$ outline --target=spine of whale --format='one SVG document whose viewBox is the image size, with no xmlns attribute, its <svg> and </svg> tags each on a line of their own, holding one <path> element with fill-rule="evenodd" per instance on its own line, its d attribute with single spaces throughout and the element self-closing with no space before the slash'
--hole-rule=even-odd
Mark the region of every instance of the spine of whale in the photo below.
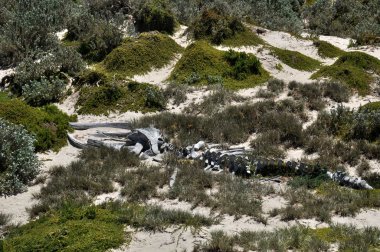
<svg viewBox="0 0 380 252">
<path fill-rule="evenodd" d="M 254 175 L 261 175 L 265 176 L 272 175 L 278 175 L 287 176 L 291 175 L 296 176 L 308 176 L 315 177 L 321 175 L 326 175 L 326 177 L 338 183 L 343 186 L 350 187 L 356 189 L 373 189 L 367 182 L 359 177 L 354 177 L 350 176 L 345 172 L 340 171 L 334 172 L 330 172 L 325 168 L 317 164 L 307 164 L 302 162 L 284 161 L 280 159 L 276 160 L 269 160 L 264 158 L 250 157 L 241 153 L 235 154 L 235 150 L 221 151 L 214 151 L 206 150 L 199 159 L 204 160 L 205 166 L 205 170 L 212 170 L 216 171 L 227 170 L 235 175 L 247 177 Z"/>
</svg>

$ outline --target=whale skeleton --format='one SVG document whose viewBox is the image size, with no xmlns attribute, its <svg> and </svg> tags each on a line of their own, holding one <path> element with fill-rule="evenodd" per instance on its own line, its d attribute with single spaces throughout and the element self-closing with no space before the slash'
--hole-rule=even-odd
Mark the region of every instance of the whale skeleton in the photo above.
<svg viewBox="0 0 380 252">
<path fill-rule="evenodd" d="M 206 142 L 201 141 L 193 145 L 177 149 L 172 145 L 165 142 L 160 130 L 153 127 L 135 129 L 131 129 L 131 123 L 73 123 L 69 124 L 75 129 L 82 130 L 97 128 L 106 128 L 125 129 L 129 131 L 125 132 L 119 132 L 97 131 L 98 135 L 106 137 L 102 139 L 95 139 L 89 138 L 86 143 L 79 140 L 72 134 L 68 134 L 68 141 L 74 147 L 82 149 L 90 147 L 100 147 L 104 146 L 118 150 L 125 148 L 143 158 L 150 156 L 156 161 L 161 159 L 158 155 L 168 151 L 174 151 L 179 157 L 189 159 L 200 160 L 204 161 L 206 171 L 221 172 L 227 170 L 231 173 L 240 176 L 248 177 L 252 175 L 277 175 L 316 176 L 324 174 L 330 179 L 344 186 L 356 189 L 373 189 L 367 182 L 359 177 L 353 177 L 342 171 L 330 172 L 326 169 L 321 167 L 317 164 L 310 165 L 300 162 L 277 160 L 271 160 L 250 156 L 249 150 L 239 147 L 235 148 L 223 149 L 221 145 L 215 144 L 206 145 Z M 171 184 L 173 184 L 178 170 L 177 168 L 171 179 Z"/>
</svg>

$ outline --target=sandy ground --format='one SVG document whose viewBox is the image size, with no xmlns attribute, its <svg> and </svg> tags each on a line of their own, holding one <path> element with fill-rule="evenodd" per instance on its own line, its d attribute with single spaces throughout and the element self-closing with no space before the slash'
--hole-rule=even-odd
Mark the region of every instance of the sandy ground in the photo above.
<svg viewBox="0 0 380 252">
<path fill-rule="evenodd" d="M 175 66 L 179 60 L 181 56 L 182 55 L 176 55 L 175 59 L 171 61 L 168 65 L 163 68 L 159 69 L 155 69 L 146 74 L 134 76 L 132 79 L 135 81 L 143 83 L 155 84 L 162 87 L 164 82 L 168 79 Z"/>
<path fill-rule="evenodd" d="M 0 68 L 0 81 L 6 76 L 11 74 L 14 73 L 14 68 L 11 68 L 2 70 Z"/>
<path fill-rule="evenodd" d="M 370 46 L 350 47 L 349 48 L 350 43 L 350 39 L 348 38 L 342 38 L 334 36 L 319 36 L 320 40 L 328 42 L 333 45 L 343 50 L 348 51 L 357 51 L 366 53 L 380 59 L 380 48 L 378 47 Z"/>
</svg>

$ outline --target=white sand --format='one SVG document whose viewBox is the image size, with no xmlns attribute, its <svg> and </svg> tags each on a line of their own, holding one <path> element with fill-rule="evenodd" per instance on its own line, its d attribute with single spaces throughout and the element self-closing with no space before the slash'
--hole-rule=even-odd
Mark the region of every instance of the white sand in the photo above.
<svg viewBox="0 0 380 252">
<path fill-rule="evenodd" d="M 176 41 L 176 43 L 185 48 L 190 45 L 193 41 L 189 39 L 188 40 L 188 36 L 186 32 L 186 31 L 188 27 L 183 25 L 180 25 L 180 27 L 174 34 L 174 35 L 170 37 L 175 41 Z"/>
<path fill-rule="evenodd" d="M 6 76 L 11 74 L 14 73 L 15 69 L 13 68 L 9 68 L 11 69 L 7 69 L 1 70 L 0 68 L 0 81 Z"/>
<path fill-rule="evenodd" d="M 325 58 L 321 58 L 318 54 L 317 48 L 313 45 L 313 41 L 311 40 L 298 38 L 288 33 L 279 31 L 274 31 L 266 30 L 267 32 L 259 35 L 264 41 L 273 46 L 279 48 L 293 51 L 297 51 L 305 55 L 320 61 L 328 65 L 332 64 L 334 61 L 333 59 Z"/>
<path fill-rule="evenodd" d="M 319 40 L 325 41 L 343 50 L 348 51 L 357 51 L 366 53 L 380 59 L 380 47 L 372 46 L 371 45 L 367 46 L 353 47 L 349 47 L 350 42 L 350 38 L 342 38 L 334 36 L 319 36 Z"/>
<path fill-rule="evenodd" d="M 137 75 L 132 78 L 135 81 L 143 83 L 155 84 L 162 87 L 164 82 L 168 79 L 175 66 L 179 60 L 181 56 L 182 55 L 176 55 L 175 59 L 172 60 L 168 65 L 163 68 L 159 69 L 155 69 L 146 74 L 142 75 Z"/>
<path fill-rule="evenodd" d="M 65 37 L 68 31 L 69 30 L 65 29 L 61 31 L 56 33 L 56 37 L 57 36 L 59 40 L 63 40 Z"/>
</svg>

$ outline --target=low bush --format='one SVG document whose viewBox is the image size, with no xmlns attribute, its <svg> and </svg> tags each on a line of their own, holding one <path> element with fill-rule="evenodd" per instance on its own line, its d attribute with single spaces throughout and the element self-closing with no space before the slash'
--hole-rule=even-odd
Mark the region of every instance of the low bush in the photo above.
<svg viewBox="0 0 380 252">
<path fill-rule="evenodd" d="M 202 102 L 194 104 L 194 102 L 184 109 L 184 112 L 196 115 L 201 114 L 210 116 L 220 111 L 226 106 L 230 104 L 234 101 L 241 102 L 245 100 L 244 98 L 234 93 L 233 91 L 225 89 L 222 85 L 218 85 L 213 88 L 211 94 L 205 97 Z"/>
<path fill-rule="evenodd" d="M 229 74 L 235 79 L 238 80 L 242 80 L 246 79 L 248 75 L 253 74 L 258 75 L 256 74 L 260 74 L 260 70 L 261 64 L 260 62 L 255 56 L 244 53 L 232 51 L 233 50 L 229 50 L 226 54 L 225 52 L 224 59 L 232 66 L 232 70 Z"/>
<path fill-rule="evenodd" d="M 148 1 L 134 14 L 136 21 L 136 26 L 138 31 L 141 32 L 157 31 L 170 34 L 173 34 L 176 26 L 176 20 L 169 7 L 167 1 L 159 0 L 155 0 L 153 1 Z"/>
<path fill-rule="evenodd" d="M 346 84 L 350 87 L 357 90 L 359 94 L 364 95 L 369 93 L 370 89 L 370 84 L 375 80 L 372 74 L 373 72 L 380 76 L 380 60 L 374 57 L 364 53 L 358 52 L 347 52 L 338 58 L 338 59 L 333 65 L 324 67 L 317 72 L 312 75 L 312 78 L 315 79 L 323 77 L 327 77 L 333 80 L 341 82 Z"/>
<path fill-rule="evenodd" d="M 105 58 L 111 51 L 122 43 L 123 37 L 122 33 L 113 23 L 97 18 L 90 14 L 85 12 L 85 13 L 71 19 L 68 24 L 68 31 L 66 35 L 64 43 L 69 44 L 75 44 L 75 48 L 82 54 L 84 58 L 92 62 L 99 62 Z"/>
<path fill-rule="evenodd" d="M 278 103 L 270 101 L 259 102 L 255 104 L 245 104 L 237 106 L 228 106 L 223 110 L 209 117 L 179 114 L 163 113 L 159 115 L 147 116 L 136 122 L 134 127 L 147 127 L 151 125 L 163 130 L 167 136 L 177 140 L 179 144 L 186 145 L 193 144 L 201 139 L 207 141 L 218 143 L 240 143 L 245 142 L 250 135 L 255 132 L 260 133 L 272 129 L 276 129 L 277 126 L 284 130 L 282 137 L 285 143 L 297 145 L 302 141 L 302 136 L 298 135 L 300 123 L 305 117 L 303 107 L 296 103 L 286 100 Z M 279 121 L 278 114 L 283 119 L 290 119 L 289 126 Z M 271 124 L 272 119 L 277 124 Z M 224 125 L 220 128 L 218 125 Z"/>
<path fill-rule="evenodd" d="M 285 82 L 283 80 L 275 79 L 271 79 L 268 81 L 267 88 L 268 90 L 274 93 L 278 94 L 284 90 L 285 86 Z"/>
<path fill-rule="evenodd" d="M 320 110 L 324 108 L 325 104 L 325 103 L 322 99 L 323 94 L 323 90 L 320 84 L 319 83 L 315 83 L 305 84 L 295 82 L 291 82 L 290 84 L 289 82 L 289 87 L 290 91 L 289 94 L 293 96 L 296 100 L 300 100 L 304 101 L 311 110 Z"/>
<path fill-rule="evenodd" d="M 205 41 L 198 41 L 187 47 L 182 57 L 176 65 L 171 75 L 170 79 L 175 82 L 179 83 L 183 83 L 191 85 L 200 85 L 215 84 L 214 77 L 219 77 L 219 83 L 223 83 L 226 88 L 233 89 L 252 87 L 261 83 L 263 83 L 269 79 L 269 74 L 262 68 L 260 63 L 255 56 L 249 54 L 233 52 L 223 52 L 213 48 Z"/>
<path fill-rule="evenodd" d="M 253 149 L 253 153 L 251 153 L 255 156 L 269 158 L 273 158 L 277 159 L 281 158 L 285 158 L 285 153 L 281 147 L 280 146 L 281 142 L 280 137 L 280 132 L 276 130 L 273 130 L 262 133 L 257 138 L 252 141 L 251 141 L 250 145 Z"/>
<path fill-rule="evenodd" d="M 48 251 L 105 251 L 112 248 L 117 248 L 122 245 L 125 241 L 130 239 L 129 234 L 125 235 L 123 224 L 119 222 L 118 216 L 109 210 L 98 207 L 89 206 L 78 208 L 66 204 L 61 210 L 51 212 L 40 218 L 22 226 L 12 228 L 3 243 L 4 251 L 29 251 L 33 250 Z"/>
<path fill-rule="evenodd" d="M 29 84 L 25 84 L 22 88 L 23 97 L 27 103 L 33 106 L 42 106 L 46 104 L 54 102 L 58 102 L 63 95 L 67 85 L 66 81 L 61 79 L 57 77 L 53 77 L 48 79 L 43 76 L 39 81 L 33 80 Z"/>
<path fill-rule="evenodd" d="M 91 114 L 98 115 L 116 111 L 122 112 L 129 111 L 136 111 L 149 112 L 161 110 L 166 107 L 166 101 L 161 90 L 154 86 L 149 84 L 131 82 L 125 85 L 123 84 L 109 84 L 97 87 L 83 87 L 80 91 L 80 95 L 76 106 L 79 107 L 78 112 L 80 114 Z"/>
<path fill-rule="evenodd" d="M 209 226 L 217 223 L 214 219 L 179 210 L 165 210 L 156 206 L 144 206 L 136 204 L 116 202 L 105 203 L 99 206 L 87 205 L 79 207 L 68 204 L 63 205 L 59 210 L 50 211 L 36 220 L 34 220 L 24 225 L 11 228 L 2 244 L 4 251 L 28 251 L 32 250 L 53 251 L 106 251 L 113 248 L 119 248 L 122 244 L 131 242 L 131 234 L 124 231 L 125 225 L 138 229 L 149 231 L 161 231 L 168 227 L 172 226 L 198 229 L 204 226 Z"/>
<path fill-rule="evenodd" d="M 335 58 L 343 55 L 344 53 L 344 51 L 336 47 L 325 41 L 324 41 L 316 40 L 318 41 L 314 41 L 313 45 L 317 47 L 319 56 L 323 57 L 324 58 Z"/>
<path fill-rule="evenodd" d="M 125 39 L 123 43 L 109 54 L 104 60 L 101 65 L 109 74 L 115 74 L 120 76 L 121 78 L 130 77 L 137 74 L 143 74 L 150 71 L 155 68 L 162 68 L 173 60 L 176 54 L 180 53 L 182 49 L 176 42 L 166 35 L 155 33 L 141 33 L 137 39 L 129 38 Z"/>
<path fill-rule="evenodd" d="M 81 206 L 90 204 L 95 196 L 114 191 L 113 181 L 117 181 L 127 168 L 133 168 L 139 165 L 139 158 L 126 150 L 119 151 L 105 148 L 92 148 L 83 150 L 79 157 L 78 161 L 73 162 L 67 167 L 60 166 L 52 168 L 49 172 L 50 178 L 47 183 L 35 197 L 40 201 L 29 210 L 32 217 L 51 210 L 58 210 L 63 208 L 67 204 L 74 206 Z"/>
<path fill-rule="evenodd" d="M 7 225 L 10 221 L 11 220 L 11 216 L 7 214 L 5 214 L 1 212 L 0 213 L 0 227 Z"/>
<path fill-rule="evenodd" d="M 316 217 L 318 219 L 322 221 L 329 221 L 333 214 L 337 214 L 343 216 L 354 216 L 363 208 L 375 208 L 380 206 L 380 195 L 379 190 L 355 190 L 343 187 L 330 182 L 331 183 L 323 183 L 316 189 L 317 193 L 315 194 L 308 192 L 304 186 L 297 189 L 289 189 L 285 195 L 285 197 L 289 202 L 288 206 L 279 210 L 280 214 L 284 220 L 290 220 Z"/>
<path fill-rule="evenodd" d="M 320 68 L 321 64 L 322 63 L 317 60 L 313 59 L 298 52 L 272 47 L 270 47 L 271 52 L 281 61 L 285 64 L 295 69 L 302 71 L 313 71 L 319 68 Z"/>
<path fill-rule="evenodd" d="M 21 100 L 15 99 L 0 101 L 0 117 L 12 123 L 23 125 L 29 133 L 35 136 L 36 140 L 34 144 L 35 147 L 38 152 L 52 149 L 56 151 L 67 144 L 67 133 L 70 131 L 69 122 L 77 120 L 75 116 L 69 116 L 62 112 L 55 106 L 51 105 L 40 108 L 35 108 L 31 107 Z"/>
<path fill-rule="evenodd" d="M 264 44 L 264 41 L 246 27 L 243 24 L 238 18 L 229 15 L 226 11 L 219 8 L 211 8 L 209 9 L 204 9 L 202 13 L 195 20 L 190 27 L 190 31 L 193 37 L 197 40 L 204 39 L 208 40 L 214 44 L 222 44 L 228 46 L 256 46 L 260 44 Z"/>
<path fill-rule="evenodd" d="M 168 85 L 163 92 L 165 99 L 170 100 L 168 99 L 172 99 L 174 105 L 179 105 L 187 100 L 187 92 L 189 91 L 190 87 L 186 85 L 180 84 L 172 83 Z"/>
<path fill-rule="evenodd" d="M 226 173 L 215 175 L 210 174 L 201 169 L 200 163 L 183 163 L 177 162 L 173 167 L 178 167 L 178 173 L 174 185 L 171 189 L 168 196 L 173 199 L 178 198 L 178 199 L 192 203 L 193 207 L 200 206 L 207 206 L 217 210 L 224 214 L 234 215 L 238 217 L 244 215 L 252 216 L 258 221 L 265 223 L 266 221 L 262 215 L 261 202 L 261 197 L 273 193 L 273 189 L 269 186 L 263 185 L 255 181 L 245 181 L 244 179 L 232 176 Z"/>
<path fill-rule="evenodd" d="M 28 183 L 34 179 L 39 172 L 40 164 L 37 157 L 34 152 L 34 147 L 33 145 L 35 140 L 23 127 L 8 122 L 0 118 L 0 196 L 8 196 L 17 194 L 24 191 Z"/>
<path fill-rule="evenodd" d="M 16 68 L 13 80 L 10 85 L 12 92 L 17 95 L 24 95 L 29 103 L 32 105 L 44 105 L 52 101 L 55 101 L 63 95 L 64 88 L 68 82 L 68 76 L 74 76 L 83 69 L 84 65 L 80 55 L 71 49 L 60 47 L 58 49 L 35 55 L 35 57 L 29 57 L 23 60 Z M 48 89 L 41 94 L 40 92 L 46 88 Z"/>
<path fill-rule="evenodd" d="M 324 97 L 328 97 L 334 101 L 339 103 L 344 102 L 348 102 L 351 95 L 351 90 L 345 85 L 338 82 L 332 81 L 328 81 L 330 82 L 324 82 L 321 84 L 323 89 L 323 95 Z"/>
<path fill-rule="evenodd" d="M 371 228 L 359 229 L 353 226 L 339 225 L 334 225 L 328 228 L 324 228 L 312 229 L 301 225 L 288 228 L 278 229 L 270 232 L 266 231 L 243 231 L 235 235 L 229 236 L 221 231 L 215 231 L 211 234 L 211 238 L 208 242 L 201 244 L 195 251 L 235 251 L 234 248 L 238 247 L 248 251 L 285 251 L 289 250 L 312 251 L 328 251 L 332 245 L 337 245 L 340 251 L 366 251 L 379 248 L 379 243 L 380 231 L 376 228 Z"/>
<path fill-rule="evenodd" d="M 148 167 L 140 166 L 139 168 L 130 171 L 126 170 L 121 172 L 118 177 L 117 180 L 123 187 L 121 191 L 121 195 L 126 198 L 130 202 L 135 202 L 144 201 L 149 199 L 153 197 L 158 197 L 157 188 L 161 188 L 168 183 L 172 174 L 173 170 L 171 169 L 166 169 L 162 170 L 155 167 Z"/>
<path fill-rule="evenodd" d="M 356 45 L 371 44 L 380 44 L 379 38 L 380 34 L 379 29 L 380 28 L 377 11 L 380 7 L 379 2 L 374 0 L 366 1 L 360 1 L 348 0 L 350 1 L 339 0 L 332 2 L 330 1 L 320 0 L 304 9 L 304 17 L 308 20 L 309 28 L 314 32 L 318 34 L 329 35 L 343 37 L 349 37 L 356 40 Z"/>
</svg>

